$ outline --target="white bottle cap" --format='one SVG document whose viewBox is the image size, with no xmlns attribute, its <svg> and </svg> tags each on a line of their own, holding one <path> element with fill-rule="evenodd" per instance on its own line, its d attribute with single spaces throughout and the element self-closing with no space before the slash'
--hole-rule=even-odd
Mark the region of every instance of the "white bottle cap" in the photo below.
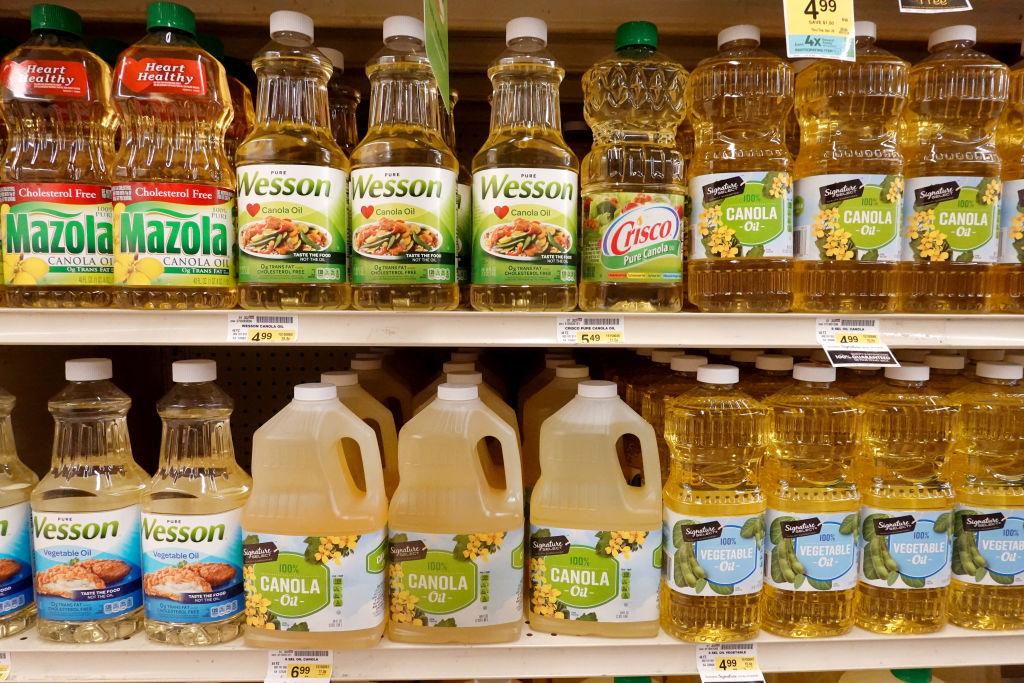
<svg viewBox="0 0 1024 683">
<path fill-rule="evenodd" d="M 543 20 L 531 17 L 520 17 L 508 21 L 506 25 L 506 45 L 510 45 L 513 40 L 526 37 L 540 39 L 546 46 L 548 37 L 547 26 Z"/>
<path fill-rule="evenodd" d="M 719 384 L 736 384 L 739 380 L 739 370 L 736 366 L 717 364 L 707 364 L 698 368 L 697 373 L 697 380 L 702 383 Z"/>
<path fill-rule="evenodd" d="M 471 372 L 476 370 L 476 366 L 474 362 L 454 361 L 448 361 L 443 364 L 442 371 L 445 374 L 457 372 Z"/>
<path fill-rule="evenodd" d="M 829 383 L 834 382 L 836 378 L 836 371 L 833 366 L 814 363 L 798 363 L 793 366 L 793 378 L 798 381 L 810 382 Z"/>
<path fill-rule="evenodd" d="M 855 21 L 855 35 L 859 37 L 864 36 L 872 39 L 877 38 L 877 27 L 874 21 Z"/>
<path fill-rule="evenodd" d="M 319 51 L 330 61 L 336 72 L 340 72 L 344 71 L 344 57 L 342 52 L 334 48 L 322 47 L 318 47 Z"/>
<path fill-rule="evenodd" d="M 314 23 L 311 17 L 299 12 L 283 10 L 279 10 L 271 13 L 269 20 L 270 35 L 283 32 L 296 33 L 307 36 L 312 41 L 314 37 Z"/>
<path fill-rule="evenodd" d="M 792 356 L 781 354 L 762 354 L 756 357 L 755 366 L 758 370 L 779 371 L 788 371 L 794 368 L 794 360 Z"/>
<path fill-rule="evenodd" d="M 216 380 L 217 374 L 216 362 L 212 360 L 198 359 L 194 360 L 189 360 L 175 361 L 172 365 L 172 380 L 176 383 L 190 383 L 211 382 Z"/>
<path fill-rule="evenodd" d="M 1024 365 L 1024 352 L 1009 352 L 1005 354 L 1003 359 L 1004 361 Z"/>
<path fill-rule="evenodd" d="M 357 358 L 350 360 L 350 369 L 355 370 L 374 370 L 382 368 L 382 359 L 378 357 L 374 358 Z"/>
<path fill-rule="evenodd" d="M 653 362 L 660 364 L 670 364 L 673 357 L 684 353 L 684 351 L 680 349 L 658 349 L 653 351 L 651 358 Z"/>
<path fill-rule="evenodd" d="M 478 385 L 468 384 L 453 384 L 445 383 L 438 386 L 437 398 L 440 400 L 463 401 L 473 400 L 479 397 Z"/>
<path fill-rule="evenodd" d="M 708 364 L 708 360 L 705 356 L 685 354 L 673 356 L 670 366 L 672 371 L 681 372 L 695 373 L 699 367 Z"/>
<path fill-rule="evenodd" d="M 556 377 L 561 378 L 581 379 L 589 377 L 589 368 L 585 365 L 572 365 L 555 368 L 555 373 Z"/>
<path fill-rule="evenodd" d="M 930 353 L 926 350 L 922 349 L 897 349 L 893 352 L 899 362 L 923 363 L 925 358 Z"/>
<path fill-rule="evenodd" d="M 397 15 L 386 18 L 383 23 L 383 37 L 385 41 L 393 37 L 402 36 L 414 38 L 422 42 L 425 40 L 425 35 L 423 23 L 418 19 L 414 17 L 403 15 Z"/>
<path fill-rule="evenodd" d="M 928 40 L 928 49 L 930 50 L 933 46 L 954 41 L 962 42 L 963 41 L 975 43 L 977 39 L 977 34 L 976 27 L 969 25 L 955 25 L 935 30 L 931 33 Z"/>
<path fill-rule="evenodd" d="M 334 371 L 326 372 L 321 374 L 321 382 L 331 384 L 337 386 L 355 386 L 359 384 L 358 373 L 351 370 L 343 370 L 341 371 Z"/>
<path fill-rule="evenodd" d="M 1000 361 L 1005 359 L 1005 351 L 998 349 L 978 349 L 976 350 L 967 351 L 967 357 L 975 362 L 986 361 Z"/>
<path fill-rule="evenodd" d="M 811 361 L 821 364 L 831 364 L 829 358 L 827 354 L 824 350 L 819 348 L 812 351 L 809 357 Z"/>
<path fill-rule="evenodd" d="M 639 348 L 634 352 L 639 356 L 649 358 L 653 355 L 653 349 L 647 348 Z"/>
<path fill-rule="evenodd" d="M 81 358 L 67 360 L 65 364 L 65 380 L 75 382 L 108 380 L 112 377 L 112 361 L 107 358 Z"/>
<path fill-rule="evenodd" d="M 552 369 L 575 364 L 575 360 L 571 358 L 549 358 L 545 360 L 545 369 Z"/>
<path fill-rule="evenodd" d="M 736 349 L 731 352 L 729 356 L 729 361 L 736 363 L 755 363 L 758 357 L 764 354 L 764 349 Z"/>
<path fill-rule="evenodd" d="M 928 380 L 930 375 L 930 370 L 928 366 L 917 363 L 905 363 L 899 367 L 885 367 L 885 377 L 890 379 L 913 382 L 923 382 Z"/>
<path fill-rule="evenodd" d="M 478 351 L 457 351 L 451 353 L 450 360 L 458 362 L 475 362 L 479 360 L 480 354 Z"/>
<path fill-rule="evenodd" d="M 755 41 L 760 45 L 760 31 L 757 26 L 746 24 L 742 24 L 729 27 L 719 32 L 717 40 L 717 45 L 720 49 L 724 44 L 739 40 L 750 40 Z"/>
<path fill-rule="evenodd" d="M 446 383 L 457 385 L 480 385 L 483 381 L 482 373 L 473 371 L 461 371 L 459 372 L 451 372 L 446 374 Z"/>
<path fill-rule="evenodd" d="M 617 385 L 613 382 L 594 380 L 581 381 L 577 386 L 577 391 L 579 396 L 587 398 L 595 398 L 600 399 L 615 398 L 618 396 Z"/>
<path fill-rule="evenodd" d="M 1020 380 L 1024 375 L 1024 368 L 1020 364 L 998 361 L 985 361 L 977 364 L 975 372 L 978 377 L 1007 380 Z"/>
<path fill-rule="evenodd" d="M 321 401 L 337 398 L 337 386 L 327 383 L 307 383 L 295 386 L 293 392 L 294 401 Z"/>
<path fill-rule="evenodd" d="M 924 364 L 933 369 L 952 370 L 963 370 L 967 361 L 963 356 L 953 355 L 947 355 L 927 354 L 924 359 Z"/>
</svg>

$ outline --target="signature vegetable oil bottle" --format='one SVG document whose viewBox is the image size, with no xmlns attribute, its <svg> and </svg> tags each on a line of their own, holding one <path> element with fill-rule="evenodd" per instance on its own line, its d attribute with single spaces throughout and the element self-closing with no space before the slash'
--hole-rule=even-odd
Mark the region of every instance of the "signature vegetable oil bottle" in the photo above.
<svg viewBox="0 0 1024 683">
<path fill-rule="evenodd" d="M 110 191 L 110 177 L 116 119 L 110 96 L 110 68 L 81 42 L 82 24 L 79 14 L 60 5 L 38 4 L 32 7 L 32 37 L 5 58 L 0 69 L 0 106 L 9 136 L 0 174 L 0 229 L 6 237 L 0 246 L 3 256 L 3 275 L 9 307 L 103 307 L 111 305 L 113 278 L 113 210 Z"/>
<path fill-rule="evenodd" d="M 1008 102 L 997 127 L 997 146 L 1002 165 L 1003 192 L 1000 213 L 1000 232 L 999 263 L 994 269 L 994 279 L 992 305 L 994 311 L 1008 313 L 1024 313 L 1024 232 L 1024 165 L 1024 60 L 1011 67 Z M 1020 52 L 1024 56 L 1024 42 Z"/>
<path fill-rule="evenodd" d="M 941 628 L 946 618 L 946 601 L 950 576 L 953 493 L 948 478 L 948 459 L 958 410 L 928 384 L 929 367 L 907 362 L 901 367 L 885 368 L 885 383 L 856 398 L 864 411 L 857 467 L 861 497 L 860 569 L 856 613 L 856 625 L 873 632 L 901 634 L 933 632 Z"/>
<path fill-rule="evenodd" d="M 456 278 L 456 199 L 458 162 L 441 134 L 438 89 L 425 51 L 423 23 L 413 17 L 395 16 L 384 20 L 384 47 L 367 63 L 366 72 L 371 84 L 368 132 L 352 153 L 351 198 L 351 232 L 353 303 L 358 310 L 450 310 L 457 307 L 459 299 Z"/>
<path fill-rule="evenodd" d="M 906 312 L 936 313 L 953 312 L 983 312 L 989 309 L 992 264 L 998 262 L 998 226 L 1001 197 L 1001 164 L 995 141 L 995 126 L 1007 102 L 1009 85 L 1008 67 L 975 49 L 976 28 L 959 24 L 932 32 L 928 42 L 929 56 L 911 68 L 909 100 L 900 126 L 900 146 L 905 162 L 904 231 L 900 270 L 900 309 Z"/>
<path fill-rule="evenodd" d="M 789 310 L 792 298 L 791 275 L 793 250 L 791 158 L 785 143 L 784 127 L 793 102 L 793 77 L 791 67 L 773 54 L 760 49 L 760 33 L 756 26 L 742 25 L 725 28 L 718 36 L 719 53 L 699 63 L 689 81 L 690 116 L 695 130 L 695 151 L 688 174 L 691 203 L 691 258 L 688 269 L 690 301 L 702 311 L 731 312 L 773 312 Z"/>
<path fill-rule="evenodd" d="M 460 290 L 460 308 L 471 308 L 470 280 L 471 272 L 473 215 L 472 208 L 472 175 L 460 159 L 456 197 L 457 278 Z M 450 103 L 452 111 L 448 111 L 439 103 L 438 111 L 442 119 L 441 131 L 446 143 L 458 157 L 458 150 L 455 126 L 454 109 L 460 96 L 454 89 L 450 93 Z"/>
<path fill-rule="evenodd" d="M 765 499 L 758 484 L 760 467 L 768 442 L 767 412 L 762 405 L 738 389 L 739 371 L 733 366 L 709 364 L 697 368 L 697 386 L 667 402 L 664 433 L 672 458 L 664 492 L 664 545 L 667 564 L 661 598 L 661 626 L 668 634 L 692 642 L 719 642 L 751 639 L 757 633 L 764 572 Z"/>
<path fill-rule="evenodd" d="M 121 142 L 113 166 L 115 306 L 126 308 L 155 309 L 233 308 L 237 300 L 234 265 L 235 183 L 233 161 L 226 156 L 223 140 L 233 112 L 225 68 L 195 42 L 195 17 L 190 9 L 172 2 L 154 2 L 148 6 L 147 35 L 122 53 L 116 66 L 112 97 L 121 121 Z"/>
<path fill-rule="evenodd" d="M 697 372 L 699 367 L 708 364 L 708 358 L 700 355 L 682 354 L 672 356 L 670 363 L 671 373 L 656 383 L 645 387 L 641 392 L 641 415 L 655 430 L 663 480 L 667 476 L 670 459 L 670 452 L 664 436 L 666 405 L 672 399 L 694 387 L 697 382 Z M 636 463 L 628 463 L 635 468 Z"/>
<path fill-rule="evenodd" d="M 520 17 L 506 24 L 506 50 L 490 66 L 487 73 L 493 84 L 490 134 L 473 161 L 473 198 L 472 305 L 476 310 L 569 311 L 577 306 L 576 268 L 579 161 L 562 137 L 558 90 L 565 73 L 547 50 L 547 26 L 540 18 Z"/>
<path fill-rule="evenodd" d="M 333 66 L 332 76 L 327 84 L 331 132 L 336 142 L 346 155 L 350 155 L 359 141 L 356 113 L 361 99 L 361 93 L 343 81 L 344 63 L 344 56 L 342 52 L 333 48 L 319 47 L 320 52 L 326 56 Z"/>
<path fill-rule="evenodd" d="M 897 128 L 908 90 L 908 63 L 875 45 L 876 29 L 874 22 L 856 22 L 856 62 L 817 59 L 796 77 L 796 108 L 800 121 L 800 153 L 795 162 L 795 215 L 794 310 L 817 312 L 892 312 L 897 304 L 897 267 L 900 255 L 900 235 L 903 194 L 902 159 L 897 148 Z"/>
<path fill-rule="evenodd" d="M 688 72 L 679 64 L 657 51 L 658 37 L 655 24 L 635 20 L 618 26 L 615 38 L 615 52 L 592 66 L 583 76 L 584 116 L 594 132 L 595 145 L 582 163 L 583 216 L 581 230 L 581 269 L 580 306 L 582 310 L 643 311 L 665 312 L 680 311 L 683 302 L 682 255 L 685 201 L 684 162 L 676 143 L 676 132 L 684 115 L 684 93 Z"/>
</svg>

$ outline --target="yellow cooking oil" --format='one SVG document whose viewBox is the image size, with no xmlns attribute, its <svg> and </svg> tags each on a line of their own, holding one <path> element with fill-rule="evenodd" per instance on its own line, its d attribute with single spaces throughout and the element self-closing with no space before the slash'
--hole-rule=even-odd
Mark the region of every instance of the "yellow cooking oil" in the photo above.
<svg viewBox="0 0 1024 683">
<path fill-rule="evenodd" d="M 114 305 L 126 309 L 231 309 L 237 301 L 235 281 L 235 163 L 225 154 L 224 135 L 232 117 L 231 96 L 223 66 L 195 42 L 195 16 L 187 7 L 169 2 L 153 2 L 147 9 L 147 35 L 120 54 L 111 93 L 120 121 L 121 142 L 113 164 L 114 240 Z"/>
<path fill-rule="evenodd" d="M 850 396 L 856 397 L 883 382 L 884 377 L 880 366 L 857 366 L 846 368 L 840 368 L 835 387 Z"/>
<path fill-rule="evenodd" d="M 555 368 L 555 377 L 525 402 L 522 414 L 522 473 L 524 486 L 528 491 L 534 486 L 540 475 L 540 435 L 543 423 L 559 410 L 577 394 L 577 386 L 581 381 L 590 380 L 590 370 L 588 366 L 575 364 Z"/>
<path fill-rule="evenodd" d="M 670 363 L 671 373 L 641 390 L 640 414 L 654 428 L 663 479 L 667 477 L 670 460 L 670 451 L 665 438 L 665 411 L 667 403 L 695 386 L 698 367 L 708 364 L 707 356 L 692 354 L 681 354 L 672 356 Z M 639 462 L 635 460 L 628 463 L 634 471 L 630 475 L 639 474 Z"/>
<path fill-rule="evenodd" d="M 945 622 L 952 540 L 953 491 L 949 481 L 948 464 L 958 409 L 928 384 L 929 367 L 914 363 L 904 363 L 902 367 L 885 368 L 885 382 L 856 398 L 864 412 L 859 449 L 855 465 L 861 497 L 860 536 L 860 568 L 856 607 L 856 625 L 870 631 L 889 634 L 927 633 L 939 630 Z"/>
<path fill-rule="evenodd" d="M 766 408 L 738 389 L 739 371 L 735 366 L 712 364 L 697 369 L 697 386 L 666 403 L 665 435 L 671 454 L 669 475 L 664 488 L 664 541 L 666 567 L 661 595 L 661 626 L 668 634 L 690 642 L 720 642 L 749 640 L 757 634 L 764 572 L 763 557 L 765 499 L 759 484 L 759 471 L 765 455 L 769 437 Z"/>
<path fill-rule="evenodd" d="M 480 400 L 512 428 L 516 434 L 517 440 L 520 436 L 519 421 L 515 411 L 494 389 L 484 382 L 482 373 L 473 369 L 446 373 L 445 383 L 456 385 L 471 385 L 477 387 Z M 431 402 L 430 401 L 416 407 L 414 415 L 420 412 Z"/>
<path fill-rule="evenodd" d="M 793 101 L 793 68 L 774 55 L 760 48 L 760 32 L 756 26 L 740 25 L 725 29 L 718 35 L 718 54 L 701 61 L 691 74 L 688 86 L 689 115 L 695 131 L 695 149 L 688 173 L 691 206 L 691 230 L 688 293 L 690 302 L 704 312 L 777 312 L 789 310 L 792 300 L 792 266 L 793 246 L 791 158 L 785 142 L 785 126 Z"/>
<path fill-rule="evenodd" d="M 347 84 L 343 79 L 344 65 L 344 54 L 336 49 L 321 46 L 317 48 L 329 59 L 333 67 L 333 71 L 327 86 L 328 94 L 331 131 L 335 141 L 346 155 L 350 155 L 359 141 L 357 121 L 357 109 L 361 99 L 361 93 L 355 88 Z"/>
<path fill-rule="evenodd" d="M 400 428 L 413 412 L 413 395 L 409 387 L 393 372 L 383 367 L 383 362 L 381 357 L 373 358 L 353 358 L 350 362 L 350 369 L 357 373 L 360 385 L 375 398 L 389 409 L 393 415 L 396 428 Z"/>
<path fill-rule="evenodd" d="M 553 356 L 544 358 L 544 365 L 542 370 L 522 384 L 519 390 L 516 403 L 517 413 L 521 415 L 526 401 L 555 377 L 555 368 L 577 364 L 571 356 Z M 605 379 L 609 379 L 606 375 Z"/>
<path fill-rule="evenodd" d="M 0 229 L 5 237 L 0 248 L 4 260 L 0 281 L 5 284 L 8 307 L 109 307 L 112 299 L 113 271 L 113 210 L 109 185 L 117 122 L 110 96 L 111 69 L 81 41 L 82 21 L 78 13 L 57 4 L 35 4 L 31 14 L 31 37 L 4 58 L 0 73 L 0 125 L 6 125 L 7 136 L 0 173 Z"/>
<path fill-rule="evenodd" d="M 792 368 L 793 385 L 766 398 L 764 404 L 769 412 L 771 439 L 763 472 L 763 482 L 768 504 L 764 595 L 762 603 L 761 628 L 787 637 L 813 637 L 842 635 L 853 627 L 858 568 L 856 539 L 859 522 L 859 497 L 852 470 L 859 434 L 862 411 L 849 396 L 835 388 L 836 369 L 830 366 L 802 362 Z"/>
<path fill-rule="evenodd" d="M 1024 437 L 1024 429 L 1020 417 L 1024 408 L 1024 388 L 1021 383 L 1024 370 L 1021 365 L 1005 362 L 980 362 L 977 367 L 975 382 L 948 396 L 948 400 L 960 408 L 952 456 L 952 479 L 956 500 L 948 614 L 951 623 L 968 628 L 987 630 L 1024 629 L 1024 460 L 1019 445 Z"/>
<path fill-rule="evenodd" d="M 450 111 L 439 103 L 438 110 L 441 117 L 441 132 L 446 143 L 458 159 L 459 168 L 457 181 L 456 202 L 456 236 L 457 250 L 456 254 L 457 278 L 460 293 L 459 306 L 465 309 L 471 309 L 470 277 L 471 273 L 473 213 L 472 208 L 472 175 L 460 158 L 456 134 L 454 110 L 459 98 L 458 90 L 450 90 Z"/>
<path fill-rule="evenodd" d="M 741 389 L 757 400 L 762 400 L 793 384 L 794 357 L 784 354 L 765 353 L 757 356 L 754 362 L 754 372 L 746 374 L 741 380 Z"/>
<path fill-rule="evenodd" d="M 1024 216 L 1024 199 L 1021 192 L 1024 188 L 1024 61 L 1019 61 L 1009 71 L 1009 91 L 1007 105 L 998 123 L 996 133 L 997 147 L 1002 164 L 1003 193 L 1000 214 L 1000 232 L 999 263 L 993 268 L 992 311 L 1006 313 L 1024 313 Z"/>
<path fill-rule="evenodd" d="M 224 140 L 225 152 L 230 161 L 235 162 L 237 149 L 251 131 L 254 125 L 255 115 L 251 91 L 243 82 L 228 72 L 227 76 L 228 88 L 231 96 L 232 110 L 231 122 L 225 132 Z M 223 64 L 225 60 L 223 41 L 219 37 L 209 34 L 198 34 L 196 39 L 200 46 L 218 61 Z"/>
<path fill-rule="evenodd" d="M 629 406 L 638 413 L 642 413 L 642 396 L 645 389 L 661 381 L 669 374 L 671 361 L 676 356 L 683 355 L 683 351 L 679 349 L 655 349 L 651 351 L 650 362 L 627 377 L 626 382 L 624 399 Z"/>
<path fill-rule="evenodd" d="M 908 63 L 875 45 L 876 29 L 874 22 L 860 21 L 856 23 L 856 61 L 816 60 L 796 76 L 795 108 L 800 121 L 800 152 L 794 164 L 795 213 L 794 310 L 812 312 L 894 312 L 897 302 L 897 269 L 900 256 L 901 213 L 903 200 L 903 161 L 897 146 L 898 121 L 908 96 Z"/>
<path fill-rule="evenodd" d="M 930 368 L 929 387 L 943 395 L 951 393 L 970 383 L 972 379 L 965 374 L 966 363 L 967 359 L 961 355 L 927 354 L 922 362 Z"/>
<path fill-rule="evenodd" d="M 909 98 L 900 125 L 900 150 L 904 158 L 904 232 L 899 277 L 900 311 L 919 313 L 965 313 L 989 311 L 993 266 L 998 260 L 998 224 L 1001 199 L 1001 163 L 995 140 L 995 126 L 1007 103 L 1009 86 L 1008 67 L 974 48 L 976 28 L 960 24 L 933 31 L 928 40 L 929 55 L 909 70 Z"/>
</svg>

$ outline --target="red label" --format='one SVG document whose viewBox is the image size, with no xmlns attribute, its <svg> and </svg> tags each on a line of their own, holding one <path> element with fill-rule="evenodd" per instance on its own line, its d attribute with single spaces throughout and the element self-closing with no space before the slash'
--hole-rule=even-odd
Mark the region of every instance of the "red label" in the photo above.
<svg viewBox="0 0 1024 683">
<path fill-rule="evenodd" d="M 219 205 L 234 198 L 234 190 L 212 186 L 178 183 L 130 182 L 113 185 L 113 201 L 128 204 L 138 202 L 151 202 L 155 201 L 186 205 L 204 206 Z"/>
<path fill-rule="evenodd" d="M 16 183 L 18 184 L 0 185 L 0 203 L 15 204 L 26 202 L 45 202 L 58 203 L 64 205 L 92 205 L 100 203 L 108 203 L 112 200 L 110 187 L 95 185 L 55 183 Z"/>
<path fill-rule="evenodd" d="M 48 97 L 85 98 L 89 97 L 89 85 L 85 63 L 65 60 L 32 60 L 28 59 L 18 62 L 4 60 L 1 78 L 5 88 L 16 97 Z"/>
<path fill-rule="evenodd" d="M 176 94 L 186 96 L 201 96 L 206 94 L 205 72 L 199 59 L 145 58 L 137 60 L 130 57 L 122 57 L 118 65 L 118 79 L 129 91 L 139 94 Z"/>
</svg>

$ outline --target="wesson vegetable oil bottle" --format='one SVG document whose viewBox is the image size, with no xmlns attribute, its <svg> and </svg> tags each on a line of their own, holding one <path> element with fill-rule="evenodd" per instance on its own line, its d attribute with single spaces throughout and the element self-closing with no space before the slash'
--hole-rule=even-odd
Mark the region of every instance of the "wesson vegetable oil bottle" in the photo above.
<svg viewBox="0 0 1024 683">
<path fill-rule="evenodd" d="M 565 72 L 547 50 L 547 25 L 541 20 L 523 16 L 506 23 L 506 49 L 487 69 L 493 88 L 489 137 L 473 159 L 472 306 L 478 310 L 567 311 L 577 307 L 576 268 L 579 161 L 562 137 L 558 91 Z"/>
<path fill-rule="evenodd" d="M 791 263 L 793 252 L 791 158 L 784 139 L 784 127 L 793 102 L 793 77 L 791 67 L 776 56 L 759 48 L 760 34 L 756 26 L 742 25 L 725 28 L 718 36 L 719 53 L 698 63 L 689 80 L 690 117 L 695 130 L 695 150 L 688 174 L 691 200 L 691 256 L 688 268 L 690 301 L 701 310 L 723 312 L 772 312 L 789 310 L 791 302 Z"/>
<path fill-rule="evenodd" d="M 384 47 L 367 63 L 366 72 L 371 84 L 368 132 L 352 153 L 350 198 L 353 304 L 359 310 L 451 310 L 458 306 L 458 288 L 456 280 L 456 198 L 458 161 L 441 136 L 438 89 L 425 51 L 423 23 L 413 17 L 395 16 L 384 20 Z"/>
<path fill-rule="evenodd" d="M 529 618 L 532 630 L 553 633 L 624 637 L 656 636 L 658 632 L 658 600 L 662 559 L 661 518 L 661 474 L 653 428 L 618 397 L 615 383 L 604 381 L 581 381 L 577 395 L 543 424 L 540 441 L 541 475 L 530 497 L 529 577 L 530 581 Z M 633 435 L 641 442 L 643 485 L 631 487 L 622 476 L 615 444 L 623 435 Z"/>
<path fill-rule="evenodd" d="M 860 568 L 856 609 L 856 625 L 873 632 L 902 634 L 938 631 L 945 621 L 950 570 L 953 494 L 948 478 L 948 459 L 958 409 L 927 384 L 929 368 L 908 362 L 899 368 L 885 368 L 886 382 L 856 398 L 864 411 L 858 459 L 855 466 L 861 497 Z"/>
<path fill-rule="evenodd" d="M 252 489 L 252 480 L 235 460 L 229 420 L 233 407 L 232 399 L 216 385 L 216 362 L 209 360 L 186 360 L 172 363 L 173 388 L 156 405 L 163 423 L 159 467 L 142 497 L 142 562 L 147 636 L 152 640 L 175 645 L 198 646 L 227 642 L 241 635 L 246 618 L 243 585 L 241 509 Z"/>
<path fill-rule="evenodd" d="M 37 4 L 32 8 L 32 38 L 5 57 L 0 68 L 1 111 L 10 137 L 0 170 L 0 229 L 2 233 L 3 275 L 9 307 L 103 307 L 111 305 L 113 278 L 113 208 L 110 191 L 110 176 L 116 120 L 110 97 L 110 68 L 81 42 L 82 24 L 79 14 L 59 5 Z"/>
<path fill-rule="evenodd" d="M 876 28 L 873 22 L 856 22 L 856 62 L 817 59 L 796 76 L 795 108 L 800 121 L 800 152 L 795 162 L 794 310 L 816 312 L 892 312 L 897 304 L 897 271 L 901 244 L 900 235 L 903 194 L 902 158 L 897 148 L 897 131 L 908 88 L 908 63 L 875 45 Z"/>
<path fill-rule="evenodd" d="M 1007 105 L 997 127 L 997 146 L 1002 165 L 1002 175 L 1003 191 L 1000 212 L 1000 232 L 999 263 L 994 269 L 994 281 L 992 295 L 992 311 L 1008 313 L 1024 313 L 1024 232 L 1024 153 L 1024 61 L 1020 61 L 1009 71 L 1009 91 Z M 1024 56 L 1024 41 L 1020 52 Z"/>
<path fill-rule="evenodd" d="M 718 642 L 750 639 L 757 633 L 764 572 L 765 500 L 757 481 L 768 441 L 767 414 L 763 406 L 738 389 L 739 373 L 735 366 L 705 365 L 697 369 L 697 386 L 667 402 L 664 433 L 673 458 L 664 490 L 664 541 L 667 562 L 661 599 L 661 627 L 672 636 L 693 642 Z"/>
<path fill-rule="evenodd" d="M 593 65 L 583 76 L 584 116 L 594 132 L 595 145 L 582 162 L 581 192 L 582 198 L 580 308 L 589 311 L 680 311 L 683 301 L 682 254 L 686 188 L 683 157 L 676 145 L 676 131 L 684 117 L 684 93 L 688 72 L 679 64 L 658 51 L 657 27 L 650 22 L 634 21 L 619 25 L 615 37 L 615 52 Z"/>
<path fill-rule="evenodd" d="M 389 557 L 390 619 L 387 634 L 392 641 L 423 643 L 491 643 L 517 640 L 521 631 L 524 554 L 523 492 L 518 444 L 513 429 L 479 400 L 476 386 L 442 384 L 435 400 L 401 429 L 399 440 L 400 483 L 389 507 Z M 494 468 L 477 445 L 488 437 L 500 443 L 502 467 Z"/>
<path fill-rule="evenodd" d="M 132 400 L 111 383 L 112 369 L 109 358 L 71 359 L 65 365 L 66 386 L 47 405 L 56 422 L 51 467 L 31 495 L 35 583 L 38 611 L 38 633 L 42 639 L 70 643 L 99 643 L 131 637 L 143 624 L 143 585 L 140 544 L 140 503 L 149 475 L 133 460 L 126 419 Z"/>
<path fill-rule="evenodd" d="M 373 430 L 340 402 L 334 384 L 303 384 L 295 387 L 293 401 L 257 430 L 253 438 L 253 490 L 242 512 L 244 575 L 247 620 L 246 645 L 276 649 L 342 649 L 371 647 L 378 642 L 384 630 L 387 502 L 379 453 Z M 358 444 L 360 459 L 339 458 L 344 440 Z"/>
<path fill-rule="evenodd" d="M 837 371 L 831 366 L 801 363 L 793 368 L 795 384 L 765 399 L 771 435 L 763 475 L 764 487 L 768 502 L 765 583 L 760 626 L 776 634 L 793 637 L 837 636 L 850 630 L 854 622 L 854 606 L 858 573 L 856 540 L 860 499 L 851 472 L 859 434 L 861 410 L 850 397 L 833 387 Z"/>
<path fill-rule="evenodd" d="M 522 465 L 524 486 L 529 490 L 536 482 L 540 474 L 539 448 L 541 427 L 546 420 L 577 395 L 577 386 L 579 382 L 590 379 L 589 367 L 583 365 L 570 365 L 555 368 L 555 378 L 525 402 L 522 417 L 523 428 L 522 433 L 523 444 Z"/>
<path fill-rule="evenodd" d="M 223 140 L 233 110 L 224 67 L 195 42 L 195 18 L 190 9 L 171 2 L 154 2 L 148 8 L 147 35 L 120 54 L 116 69 L 112 95 L 121 123 L 121 142 L 113 166 L 115 306 L 141 309 L 232 308 L 237 300 L 234 265 L 235 180 L 232 160 L 226 156 Z"/>
<path fill-rule="evenodd" d="M 948 396 L 947 400 L 960 407 L 952 455 L 952 477 L 956 500 L 948 614 L 951 622 L 964 627 L 987 630 L 1024 629 L 1024 456 L 1020 447 L 1024 432 L 1020 417 L 1024 408 L 1024 388 L 1020 385 L 1024 370 L 1020 365 L 1000 362 L 978 363 L 975 382 Z"/>
<path fill-rule="evenodd" d="M 456 234 L 457 252 L 456 256 L 457 270 L 456 274 L 460 292 L 460 308 L 471 309 L 471 295 L 470 290 L 473 229 L 472 194 L 472 175 L 460 159 L 456 192 Z M 458 157 L 454 112 L 459 96 L 457 91 L 451 90 L 449 99 L 452 111 L 447 111 L 440 102 L 437 108 L 441 117 L 441 132 L 446 143 L 452 151 Z"/>
<path fill-rule="evenodd" d="M 334 69 L 327 85 L 330 117 L 330 125 L 333 137 L 338 145 L 346 155 L 350 155 L 359 141 L 356 115 L 358 106 L 361 100 L 361 93 L 343 81 L 344 63 L 343 53 L 333 48 L 319 47 L 318 49 L 328 58 Z"/>
<path fill-rule="evenodd" d="M 1009 85 L 1007 66 L 975 49 L 976 28 L 960 24 L 932 32 L 928 42 L 929 56 L 911 68 L 909 98 L 900 126 L 900 147 L 905 163 L 904 227 L 900 269 L 900 310 L 907 312 L 935 313 L 954 312 L 983 312 L 989 309 L 992 264 L 998 262 L 998 228 L 1001 199 L 1001 164 L 995 141 L 995 126 L 1007 102 Z"/>
</svg>

